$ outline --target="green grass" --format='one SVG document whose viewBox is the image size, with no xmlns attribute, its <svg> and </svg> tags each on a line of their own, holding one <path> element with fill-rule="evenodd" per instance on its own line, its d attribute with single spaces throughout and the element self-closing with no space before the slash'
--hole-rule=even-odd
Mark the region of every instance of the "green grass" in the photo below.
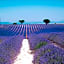
<svg viewBox="0 0 64 64">
<path fill-rule="evenodd" d="M 1 38 L 0 40 L 0 44 L 2 42 Z"/>
<path fill-rule="evenodd" d="M 41 47 L 42 46 L 48 45 L 47 44 L 47 42 L 43 41 L 45 42 L 41 42 L 35 46 L 35 49 L 37 49 Z"/>
</svg>

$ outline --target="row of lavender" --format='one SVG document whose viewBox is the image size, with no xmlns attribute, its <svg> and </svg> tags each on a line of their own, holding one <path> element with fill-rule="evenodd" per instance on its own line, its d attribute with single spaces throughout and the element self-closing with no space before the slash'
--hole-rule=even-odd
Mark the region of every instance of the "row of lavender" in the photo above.
<svg viewBox="0 0 64 64">
<path fill-rule="evenodd" d="M 34 57 L 33 64 L 64 64 L 64 50 L 63 50 L 60 48 L 50 44 L 43 47 L 43 45 L 41 48 L 37 49 L 37 51 L 35 53 Z"/>
<path fill-rule="evenodd" d="M 8 38 L 7 36 L 8 39 L 7 39 L 0 44 L 0 64 L 13 64 L 14 61 L 16 57 L 20 51 L 20 49 L 22 45 L 22 40 L 24 39 L 23 36 L 13 36 Z M 3 37 L 2 36 L 2 38 L 3 38 Z"/>
<path fill-rule="evenodd" d="M 36 35 L 34 34 L 34 35 L 32 35 L 29 37 L 30 46 L 31 50 L 35 50 L 34 60 L 33 60 L 33 64 L 64 64 L 64 49 L 61 48 L 60 47 L 56 47 L 55 45 L 52 44 L 53 42 L 50 41 L 50 40 L 46 39 L 50 37 L 50 34 L 45 34 L 45 35 L 43 34 Z M 62 35 L 62 33 L 57 33 L 58 36 L 61 36 Z M 47 37 L 47 38 L 44 38 L 44 37 Z M 56 33 L 54 33 L 55 35 Z M 51 37 L 53 37 L 53 35 Z M 61 40 L 60 38 L 59 40 Z M 46 36 L 46 35 L 48 35 Z M 48 37 L 47 36 L 48 36 Z M 52 39 L 53 39 L 53 38 Z"/>
<path fill-rule="evenodd" d="M 35 49 L 36 50 L 34 57 L 33 63 L 36 64 L 64 64 L 63 59 L 64 61 L 64 50 L 62 50 L 62 49 L 51 44 L 53 42 L 48 41 L 50 40 L 44 39 L 42 35 L 41 34 L 39 38 L 38 36 L 40 35 L 31 35 L 31 37 L 29 39 L 30 43 L 29 41 L 31 49 Z M 11 60 L 14 60 L 19 52 L 21 45 L 21 44 L 23 37 L 19 36 L 14 36 L 10 38 L 4 42 L 3 41 L 1 45 L 0 43 L 0 63 L 3 64 L 11 64 L 14 62 Z M 45 44 L 41 44 L 42 46 L 39 47 L 39 49 L 37 45 L 41 43 L 47 43 Z M 35 48 L 35 47 L 36 47 L 37 48 Z"/>
<path fill-rule="evenodd" d="M 47 39 L 54 42 L 54 43 L 58 43 L 59 44 L 64 45 L 64 32 L 53 32 L 49 33 L 43 33 L 39 35 L 43 36 L 43 38 Z"/>
<path fill-rule="evenodd" d="M 62 48 L 56 47 L 57 46 L 50 44 L 53 43 L 48 40 L 54 40 L 52 41 L 56 40 L 55 41 L 62 44 L 62 42 L 64 37 L 63 34 L 64 36 L 63 32 L 57 33 L 59 32 L 47 33 L 42 34 L 44 33 L 41 34 L 41 31 L 39 35 L 37 35 L 38 32 L 37 31 L 35 32 L 36 34 L 33 34 L 28 36 L 29 38 L 29 42 L 31 49 L 32 50 L 36 50 L 34 57 L 33 63 L 36 64 L 64 64 L 63 59 L 64 61 L 64 50 L 60 49 Z M 3 41 L 1 45 L 0 43 L 0 53 L 1 51 L 0 56 L 0 63 L 3 64 L 12 64 L 11 58 L 13 60 L 14 60 L 13 56 L 14 58 L 16 54 L 17 55 L 16 53 L 20 51 L 19 50 L 21 46 L 18 44 L 21 44 L 21 39 L 24 37 L 16 36 L 11 37 L 13 38 L 9 38 L 9 39 L 5 41 L 5 44 Z M 7 28 L 3 28 L 6 29 L 8 32 L 8 29 L 9 28 L 9 31 L 11 27 L 11 29 L 14 31 L 12 33 L 16 32 L 17 33 L 15 30 L 17 29 L 15 28 L 16 29 L 12 28 L 12 26 L 8 26 L 8 27 L 8 28 Z M 7 52 L 9 53 L 4 53 Z M 20 27 L 17 28 L 18 29 Z M 20 30 L 18 30 L 16 30 L 18 31 Z M 16 51 L 17 50 L 19 51 Z"/>
<path fill-rule="evenodd" d="M 0 25 L 0 36 L 9 36 L 20 35 L 24 35 L 25 36 L 26 35 L 26 31 L 27 31 L 27 35 L 34 33 L 36 34 L 43 33 L 57 32 L 64 32 L 64 25 L 56 25 L 52 24 L 48 25 L 40 24 L 26 24 L 22 25 L 2 25 L 4 26 Z M 2 26 L 2 27 L 1 28 L 1 26 Z"/>
<path fill-rule="evenodd" d="M 61 49 L 62 49 L 53 45 L 51 43 L 53 43 L 48 40 L 43 38 L 43 36 L 39 34 L 39 35 L 31 35 L 29 39 L 29 44 L 30 44 L 31 50 L 35 50 L 36 52 L 35 51 L 34 60 L 33 60 L 33 64 L 64 64 L 63 60 L 64 60 L 64 50 Z M 8 40 L 5 40 L 5 42 L 2 42 L 2 44 L 0 44 L 0 62 L 1 64 L 12 64 L 13 62 L 14 61 L 17 55 L 20 52 L 21 45 L 23 44 L 21 43 L 23 38 L 24 39 L 23 36 L 13 36 L 13 37 L 8 38 Z M 41 45 L 37 45 L 41 43 Z M 39 37 L 39 35 L 41 36 Z M 42 44 L 43 42 L 44 44 Z M 46 43 L 46 44 L 45 43 Z M 42 45 L 42 46 L 41 46 Z"/>
<path fill-rule="evenodd" d="M 34 24 L 35 25 L 5 25 L 2 27 L 0 27 L 0 35 L 6 35 L 4 36 L 15 35 L 26 35 L 26 29 L 27 31 L 28 36 L 31 32 L 32 33 L 37 32 L 43 29 L 42 25 L 38 25 Z"/>
</svg>

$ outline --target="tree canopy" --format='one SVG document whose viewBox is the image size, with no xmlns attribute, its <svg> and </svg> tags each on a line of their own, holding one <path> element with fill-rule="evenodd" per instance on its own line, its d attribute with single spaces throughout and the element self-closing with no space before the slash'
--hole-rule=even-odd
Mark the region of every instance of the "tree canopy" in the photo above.
<svg viewBox="0 0 64 64">
<path fill-rule="evenodd" d="M 24 20 L 19 20 L 19 21 L 21 24 L 24 23 Z"/>
<path fill-rule="evenodd" d="M 51 22 L 50 21 L 49 19 L 44 19 L 43 22 L 47 24 L 46 25 Z"/>
<path fill-rule="evenodd" d="M 13 23 L 13 25 L 16 25 L 18 23 Z"/>
</svg>

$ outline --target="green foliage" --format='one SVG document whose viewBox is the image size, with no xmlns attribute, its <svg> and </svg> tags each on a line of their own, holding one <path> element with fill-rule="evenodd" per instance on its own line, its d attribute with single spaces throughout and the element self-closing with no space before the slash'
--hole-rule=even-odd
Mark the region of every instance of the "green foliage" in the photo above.
<svg viewBox="0 0 64 64">
<path fill-rule="evenodd" d="M 44 19 L 43 22 L 47 24 L 46 25 L 51 22 L 50 21 L 49 19 Z"/>
<path fill-rule="evenodd" d="M 48 52 L 51 52 L 50 48 L 49 50 L 48 48 Z"/>
<path fill-rule="evenodd" d="M 2 42 L 1 38 L 0 41 L 1 42 Z"/>
<path fill-rule="evenodd" d="M 13 25 L 16 25 L 18 23 L 13 23 Z"/>
<path fill-rule="evenodd" d="M 55 24 L 56 24 L 56 23 L 55 22 Z"/>
<path fill-rule="evenodd" d="M 35 49 L 37 49 L 41 47 L 42 46 L 44 46 L 48 43 L 46 42 L 41 42 L 35 46 Z"/>
<path fill-rule="evenodd" d="M 24 20 L 19 20 L 19 21 L 21 24 L 24 23 Z"/>
<path fill-rule="evenodd" d="M 2 41 L 0 38 L 0 43 L 1 45 Z"/>
</svg>

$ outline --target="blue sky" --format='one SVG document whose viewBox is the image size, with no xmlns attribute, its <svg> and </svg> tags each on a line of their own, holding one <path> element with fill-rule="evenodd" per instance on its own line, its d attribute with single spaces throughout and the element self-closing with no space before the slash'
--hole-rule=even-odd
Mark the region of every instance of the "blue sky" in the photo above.
<svg viewBox="0 0 64 64">
<path fill-rule="evenodd" d="M 51 20 L 52 21 L 55 21 L 57 23 L 64 23 L 63 20 L 64 22 L 64 0 L 0 0 L 0 18 L 2 22 L 5 21 L 13 22 L 17 22 L 19 19 L 23 19 L 28 22 L 29 20 L 29 22 L 32 21 L 37 21 L 35 22 L 40 21 L 42 22 L 43 19 L 47 18 Z M 51 22 L 53 23 L 55 22 Z M 63 22 L 60 22 L 61 21 Z"/>
</svg>

